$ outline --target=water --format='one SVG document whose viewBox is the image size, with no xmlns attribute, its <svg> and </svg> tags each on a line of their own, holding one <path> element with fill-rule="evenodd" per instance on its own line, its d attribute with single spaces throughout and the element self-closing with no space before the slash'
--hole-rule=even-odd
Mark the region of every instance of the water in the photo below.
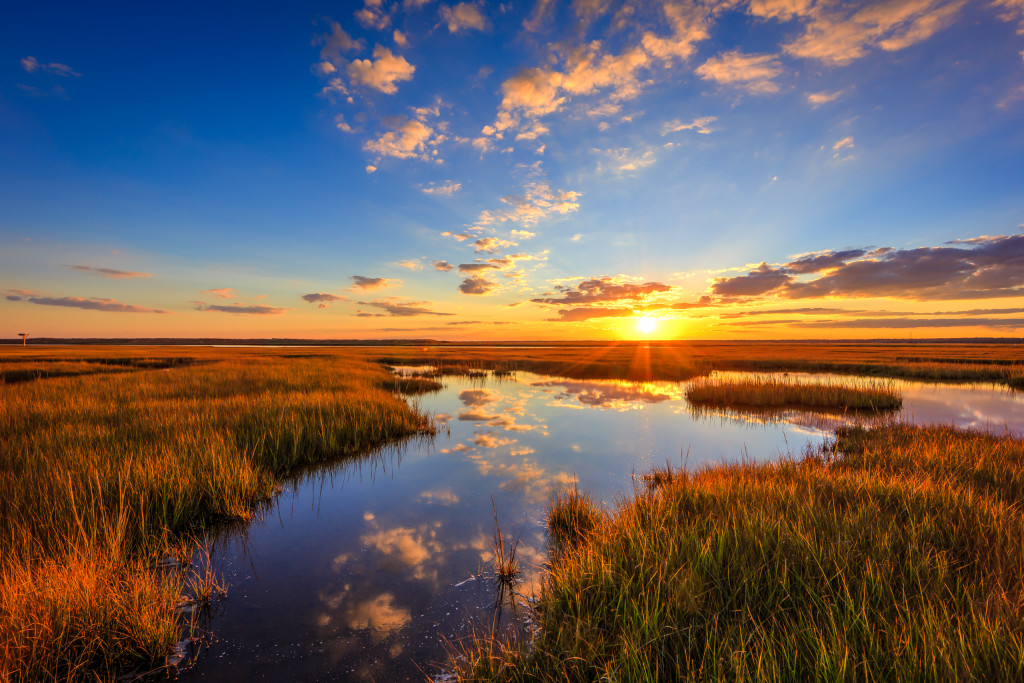
<svg viewBox="0 0 1024 683">
<path fill-rule="evenodd" d="M 422 680 L 439 672 L 446 655 L 444 641 L 454 642 L 492 620 L 496 592 L 489 570 L 495 510 L 504 533 L 521 539 L 519 555 L 525 566 L 523 594 L 536 588 L 545 551 L 543 515 L 555 490 L 576 484 L 610 506 L 633 491 L 634 476 L 664 464 L 694 468 L 713 463 L 773 459 L 821 442 L 834 425 L 854 418 L 811 416 L 795 412 L 764 420 L 731 412 L 695 413 L 685 401 L 685 384 L 563 380 L 520 372 L 514 380 L 447 378 L 445 390 L 419 399 L 421 408 L 435 414 L 442 427 L 437 439 L 414 442 L 304 477 L 279 496 L 271 508 L 243 534 L 226 535 L 213 553 L 230 586 L 228 598 L 216 604 L 194 664 L 179 675 L 186 680 L 237 681 L 365 681 Z M 1024 433 L 1024 397 L 993 385 L 940 385 L 893 381 L 905 400 L 899 420 Z M 829 377 L 791 374 L 798 382 Z"/>
</svg>

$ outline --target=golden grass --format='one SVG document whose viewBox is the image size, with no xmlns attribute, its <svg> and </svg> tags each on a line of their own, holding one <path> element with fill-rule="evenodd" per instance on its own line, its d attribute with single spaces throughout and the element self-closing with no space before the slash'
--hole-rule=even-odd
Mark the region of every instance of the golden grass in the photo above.
<svg viewBox="0 0 1024 683">
<path fill-rule="evenodd" d="M 0 680 L 109 679 L 121 670 L 159 664 L 181 631 L 173 612 L 188 577 L 160 577 L 145 567 L 187 536 L 219 520 L 248 518 L 256 502 L 274 494 L 282 478 L 304 466 L 362 453 L 388 441 L 431 430 L 430 421 L 393 393 L 390 374 L 377 364 L 339 356 L 285 357 L 274 354 L 188 350 L 199 364 L 175 349 L 162 358 L 153 350 L 128 350 L 129 357 L 104 358 L 100 349 L 59 351 L 50 359 L 0 353 L 0 371 L 31 363 L 116 368 L 0 385 L 0 554 L 0 643 L 4 643 Z"/>
<path fill-rule="evenodd" d="M 717 378 L 699 379 L 690 384 L 686 391 L 687 400 L 696 407 L 725 408 L 752 411 L 766 411 L 792 409 L 811 411 L 838 412 L 852 411 L 863 412 L 876 412 L 898 410 L 902 404 L 902 399 L 893 388 L 878 384 L 863 386 L 849 382 L 829 381 L 806 383 L 784 377 L 770 376 L 757 376 L 747 379 L 737 380 Z"/>
<path fill-rule="evenodd" d="M 748 681 L 840 680 L 1017 681 L 1024 677 L 1024 440 L 949 429 L 892 427 L 840 430 L 837 442 L 798 461 L 715 467 L 695 473 L 675 472 L 651 479 L 651 491 L 640 491 L 575 549 L 554 554 L 537 610 L 539 633 L 529 645 L 505 644 L 486 639 L 465 650 L 456 665 L 462 680 L 532 681 L 655 680 L 725 680 Z"/>
<path fill-rule="evenodd" d="M 529 348 L 517 348 L 513 345 L 398 347 L 346 350 L 351 353 L 396 364 L 428 364 L 510 370 L 522 370 L 577 379 L 619 379 L 641 381 L 661 380 L 680 381 L 707 374 L 714 370 L 766 372 L 827 372 L 928 381 L 983 382 L 1003 383 L 1016 388 L 1024 388 L 1024 345 L 988 343 L 941 343 L 929 344 L 853 342 L 741 342 L 654 341 L 647 343 L 622 342 L 614 343 L 550 344 Z"/>
</svg>

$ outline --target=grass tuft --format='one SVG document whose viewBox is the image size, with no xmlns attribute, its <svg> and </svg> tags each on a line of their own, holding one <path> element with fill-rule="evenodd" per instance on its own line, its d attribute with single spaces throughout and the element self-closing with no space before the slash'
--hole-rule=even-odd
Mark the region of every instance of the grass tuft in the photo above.
<svg viewBox="0 0 1024 683">
<path fill-rule="evenodd" d="M 687 388 L 686 395 L 688 401 L 696 407 L 725 408 L 757 411 L 795 409 L 814 411 L 852 411 L 873 413 L 898 410 L 902 405 L 902 399 L 892 388 L 878 385 L 864 387 L 848 382 L 826 382 L 804 383 L 772 376 L 757 376 L 750 379 L 737 380 L 713 378 L 696 380 Z"/>
</svg>

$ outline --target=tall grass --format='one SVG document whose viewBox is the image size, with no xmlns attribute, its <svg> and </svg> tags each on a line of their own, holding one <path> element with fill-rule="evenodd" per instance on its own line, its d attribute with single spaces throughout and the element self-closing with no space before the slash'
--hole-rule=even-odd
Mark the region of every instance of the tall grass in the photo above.
<svg viewBox="0 0 1024 683">
<path fill-rule="evenodd" d="M 902 399 L 893 388 L 881 385 L 859 386 L 849 382 L 831 381 L 804 383 L 781 377 L 763 375 L 740 380 L 714 378 L 695 380 L 686 390 L 687 401 L 698 407 L 731 408 L 746 410 L 770 410 L 793 409 L 820 411 L 852 411 L 873 412 L 897 410 L 902 406 Z"/>
<path fill-rule="evenodd" d="M 281 358 L 264 354 L 260 357 L 151 369 L 149 364 L 127 364 L 136 370 L 53 378 L 0 386 L 0 571 L 0 680 L 62 680 L 93 676 L 108 678 L 124 668 L 158 664 L 177 637 L 174 609 L 183 585 L 144 568 L 181 538 L 220 520 L 248 518 L 256 501 L 272 496 L 282 478 L 304 466 L 364 452 L 388 441 L 431 429 L 430 421 L 389 390 L 387 372 L 375 364 L 335 357 Z"/>
<path fill-rule="evenodd" d="M 826 680 L 1016 681 L 1024 679 L 1024 441 L 942 428 L 897 427 L 840 430 L 836 442 L 795 462 L 725 466 L 657 478 L 650 491 L 640 491 L 576 548 L 554 555 L 537 610 L 540 632 L 529 646 L 481 643 L 460 663 L 462 679 L 511 681 Z"/>
</svg>

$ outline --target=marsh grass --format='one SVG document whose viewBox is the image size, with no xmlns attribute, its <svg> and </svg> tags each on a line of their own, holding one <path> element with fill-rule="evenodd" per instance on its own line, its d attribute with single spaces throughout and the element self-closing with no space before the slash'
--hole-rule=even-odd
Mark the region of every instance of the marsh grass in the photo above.
<svg viewBox="0 0 1024 683">
<path fill-rule="evenodd" d="M 879 384 L 865 386 L 843 381 L 829 381 L 806 383 L 782 377 L 760 375 L 752 378 L 736 380 L 715 378 L 700 379 L 692 382 L 686 391 L 687 400 L 696 407 L 725 408 L 760 411 L 794 409 L 813 411 L 842 412 L 850 411 L 874 413 L 899 410 L 903 400 L 893 388 Z"/>
<path fill-rule="evenodd" d="M 494 521 L 494 529 L 491 544 L 492 553 L 494 557 L 493 564 L 497 589 L 497 604 L 500 605 L 513 598 L 515 586 L 520 582 L 522 572 L 517 555 L 521 539 L 519 536 L 509 543 L 501 530 L 494 500 L 492 494 L 491 499 Z"/>
<path fill-rule="evenodd" d="M 638 381 L 682 381 L 709 374 L 713 370 L 725 371 L 831 373 L 935 382 L 993 382 L 1024 388 L 1024 346 L 995 343 L 972 343 L 773 342 L 652 341 L 645 343 L 623 342 L 598 342 L 566 344 L 538 344 L 530 349 L 508 344 L 485 345 L 451 348 L 442 346 L 375 349 L 355 351 L 365 357 L 395 364 L 429 363 L 441 367 L 507 371 L 521 370 L 574 379 L 616 379 Z"/>
<path fill-rule="evenodd" d="M 305 467 L 363 453 L 384 443 L 433 429 L 428 419 L 392 392 L 388 374 L 376 364 L 343 357 L 284 358 L 268 354 L 212 354 L 202 361 L 150 358 L 76 361 L 91 367 L 121 369 L 0 385 L 0 628 L 0 681 L 110 679 L 123 670 L 160 664 L 183 627 L 173 613 L 187 582 L 173 573 L 152 571 L 151 565 L 184 540 L 221 520 L 248 519 L 256 502 L 273 496 L 283 478 Z M 200 577 L 190 589 L 200 595 L 219 591 L 218 579 L 200 567 Z"/>
<path fill-rule="evenodd" d="M 845 680 L 1012 681 L 1024 679 L 1024 443 L 1021 439 L 941 428 L 890 427 L 839 430 L 836 441 L 793 461 L 715 467 L 692 473 L 675 471 L 635 494 L 573 551 L 554 554 L 536 612 L 540 630 L 530 644 L 484 642 L 465 649 L 456 665 L 463 680 L 570 681 L 736 680 L 741 681 Z"/>
</svg>

